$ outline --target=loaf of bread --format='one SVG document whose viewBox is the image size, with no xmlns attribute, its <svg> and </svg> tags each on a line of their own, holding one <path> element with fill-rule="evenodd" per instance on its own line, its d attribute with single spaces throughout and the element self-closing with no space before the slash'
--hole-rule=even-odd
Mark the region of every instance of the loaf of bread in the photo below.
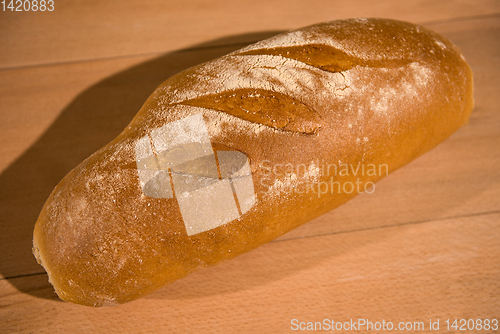
<svg viewBox="0 0 500 334">
<path fill-rule="evenodd" d="M 130 124 L 116 139 L 81 163 L 58 184 L 44 206 L 34 228 L 33 253 L 45 270 L 60 299 L 89 306 L 115 305 L 136 299 L 203 267 L 210 266 L 249 251 L 342 204 L 361 192 L 373 192 L 375 182 L 434 147 L 467 122 L 473 106 L 473 87 L 472 72 L 458 48 L 445 38 L 423 27 L 404 22 L 382 19 L 352 19 L 323 23 L 281 34 L 176 74 L 155 90 Z"/>
</svg>

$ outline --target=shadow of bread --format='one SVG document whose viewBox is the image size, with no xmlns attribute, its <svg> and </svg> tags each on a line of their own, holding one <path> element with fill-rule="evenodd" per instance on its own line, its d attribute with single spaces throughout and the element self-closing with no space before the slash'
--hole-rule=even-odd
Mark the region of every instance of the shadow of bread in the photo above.
<svg viewBox="0 0 500 334">
<path fill-rule="evenodd" d="M 116 137 L 129 123 L 155 88 L 172 75 L 193 66 L 221 56 L 257 41 L 276 35 L 280 31 L 269 31 L 230 36 L 196 45 L 189 48 L 169 53 L 127 69 L 98 82 L 81 93 L 61 111 L 58 117 L 38 140 L 7 168 L 0 174 L 0 252 L 4 255 L 0 264 L 0 274 L 20 291 L 40 297 L 52 299 L 52 296 L 40 295 L 19 278 L 38 274 L 46 277 L 43 268 L 38 265 L 32 253 L 33 228 L 44 203 L 58 182 L 71 170 L 85 159 Z"/>
</svg>

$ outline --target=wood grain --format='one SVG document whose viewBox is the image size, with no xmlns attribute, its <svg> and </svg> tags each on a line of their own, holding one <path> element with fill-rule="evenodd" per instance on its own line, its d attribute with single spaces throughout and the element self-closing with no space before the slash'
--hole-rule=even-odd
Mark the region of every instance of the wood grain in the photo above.
<svg viewBox="0 0 500 334">
<path fill-rule="evenodd" d="M 111 333 L 196 333 L 200 332 L 255 333 L 282 333 L 290 331 L 292 318 L 304 322 L 331 319 L 342 322 L 360 319 L 368 319 L 373 322 L 390 321 L 396 325 L 400 322 L 424 322 L 428 333 L 428 319 L 439 320 L 441 329 L 435 333 L 448 333 L 444 323 L 446 319 L 490 318 L 498 317 L 500 287 L 498 283 L 500 268 L 496 255 L 500 252 L 498 240 L 500 214 L 478 216 L 362 231 L 336 234 L 270 243 L 239 258 L 191 275 L 137 301 L 114 307 L 96 309 L 57 301 L 49 284 L 45 282 L 46 276 L 15 278 L 25 293 L 21 293 L 4 280 L 0 282 L 0 314 L 5 332 L 70 333 L 106 332 Z M 27 315 L 29 308 L 38 310 Z"/>
<path fill-rule="evenodd" d="M 225 1 L 214 2 L 194 1 L 187 5 L 171 1 L 88 1 L 56 2 L 57 10 L 52 13 L 0 13 L 0 234 L 0 333 L 112 332 L 192 333 L 197 332 L 279 333 L 292 331 L 290 321 L 347 320 L 361 318 L 399 322 L 441 320 L 441 333 L 447 332 L 442 322 L 448 318 L 500 318 L 499 292 L 500 152 L 500 96 L 500 6 L 498 1 L 355 1 L 341 5 L 326 1 L 257 1 L 250 4 Z M 474 72 L 476 105 L 469 124 L 428 153 L 378 183 L 374 194 L 365 194 L 258 249 L 226 263 L 196 273 L 135 302 L 113 308 L 93 309 L 60 302 L 31 253 L 33 225 L 48 194 L 69 170 L 121 132 L 156 86 L 178 71 L 219 56 L 284 30 L 327 20 L 356 16 L 379 16 L 420 22 L 451 39 L 463 52 Z"/>
<path fill-rule="evenodd" d="M 48 64 L 167 52 L 211 40 L 213 45 L 222 45 L 216 40 L 230 34 L 240 41 L 239 35 L 257 31 L 292 29 L 324 21 L 354 17 L 387 17 L 415 22 L 445 20 L 468 16 L 485 15 L 500 12 L 500 2 L 493 0 L 455 1 L 443 0 L 432 1 L 420 0 L 401 1 L 393 0 L 380 1 L 360 0 L 352 4 L 343 4 L 326 0 L 313 0 L 307 1 L 255 0 L 250 3 L 246 2 L 227 0 L 212 1 L 200 0 L 186 2 L 157 0 L 138 1 L 130 0 L 114 1 L 110 0 L 56 1 L 54 12 L 0 12 L 0 44 L 2 48 L 0 55 L 0 68 Z"/>
</svg>

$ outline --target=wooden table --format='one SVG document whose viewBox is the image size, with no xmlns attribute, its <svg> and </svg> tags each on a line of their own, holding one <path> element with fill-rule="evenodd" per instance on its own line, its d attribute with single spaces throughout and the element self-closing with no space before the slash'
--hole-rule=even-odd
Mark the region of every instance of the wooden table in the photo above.
<svg viewBox="0 0 500 334">
<path fill-rule="evenodd" d="M 0 12 L 0 333 L 281 333 L 325 319 L 343 322 L 365 318 L 376 326 L 383 321 L 408 326 L 423 321 L 426 330 L 391 331 L 403 333 L 430 332 L 429 321 L 440 321 L 438 333 L 464 333 L 446 326 L 446 319 L 500 319 L 500 2 L 491 0 L 335 1 L 189 1 L 55 1 L 54 12 Z M 96 309 L 60 302 L 31 253 L 32 230 L 41 207 L 55 185 L 78 163 L 111 140 L 123 129 L 157 85 L 175 73 L 281 31 L 327 20 L 363 16 L 395 18 L 420 23 L 446 36 L 460 47 L 474 72 L 476 106 L 469 123 L 435 149 L 378 183 L 374 194 L 363 194 L 337 209 L 256 250 L 215 267 L 197 272 L 137 301 L 120 306 Z M 365 326 L 351 332 L 368 332 Z"/>
</svg>

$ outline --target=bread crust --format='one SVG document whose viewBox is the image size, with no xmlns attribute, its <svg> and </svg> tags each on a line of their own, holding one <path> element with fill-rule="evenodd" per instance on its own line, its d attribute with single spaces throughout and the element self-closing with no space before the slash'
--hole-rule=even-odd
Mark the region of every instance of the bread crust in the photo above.
<svg viewBox="0 0 500 334">
<path fill-rule="evenodd" d="M 130 124 L 117 138 L 76 167 L 57 185 L 44 206 L 34 228 L 33 253 L 49 275 L 49 279 L 61 299 L 82 305 L 97 306 L 116 305 L 136 299 L 203 267 L 214 265 L 249 251 L 346 202 L 359 192 L 341 187 L 348 183 L 362 189 L 436 146 L 467 122 L 473 107 L 473 82 L 471 70 L 457 47 L 443 37 L 425 28 L 405 22 L 383 19 L 352 19 L 323 23 L 278 35 L 182 72 L 170 78 L 155 90 Z M 145 196 L 137 154 L 137 142 L 143 138 L 151 138 L 155 150 L 153 131 L 195 115 L 202 115 L 214 152 L 226 151 L 241 152 L 248 158 L 254 195 L 247 211 L 243 212 L 245 202 L 238 202 L 239 217 L 217 227 L 190 236 L 183 219 L 179 187 L 171 199 Z M 357 166 L 359 172 L 340 173 L 342 166 Z M 372 173 L 362 172 L 359 168 L 371 168 Z M 222 165 L 218 160 L 218 172 L 220 176 Z"/>
</svg>

